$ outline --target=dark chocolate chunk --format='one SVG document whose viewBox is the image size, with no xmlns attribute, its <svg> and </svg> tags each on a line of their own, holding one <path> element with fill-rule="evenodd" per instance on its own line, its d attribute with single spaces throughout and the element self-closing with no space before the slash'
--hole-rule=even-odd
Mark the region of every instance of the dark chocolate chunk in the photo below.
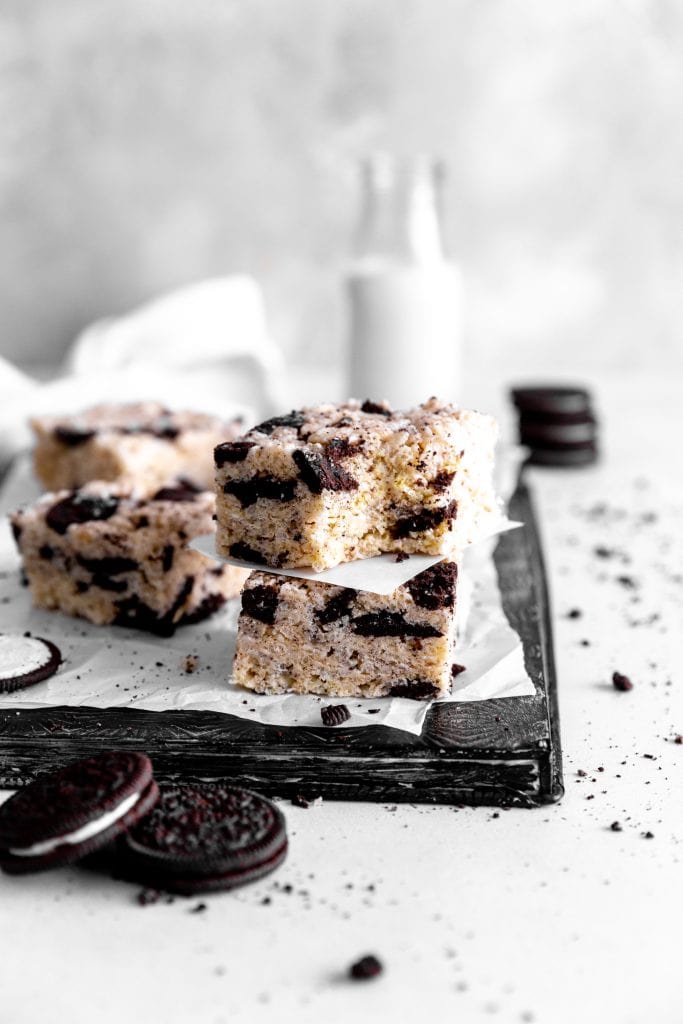
<svg viewBox="0 0 683 1024">
<path fill-rule="evenodd" d="M 89 496 L 74 491 L 70 495 L 53 505 L 46 514 L 46 525 L 60 535 L 65 534 L 69 526 L 95 520 L 107 520 L 116 513 L 119 503 L 119 499 L 112 496 Z"/>
<path fill-rule="evenodd" d="M 621 692 L 626 692 L 633 689 L 633 683 L 627 676 L 615 671 L 612 676 L 612 683 L 615 689 Z"/>
<path fill-rule="evenodd" d="M 56 440 L 68 447 L 76 447 L 85 443 L 94 437 L 96 433 L 95 429 L 57 426 L 53 433 Z"/>
<path fill-rule="evenodd" d="M 223 487 L 224 493 L 234 495 L 244 509 L 260 499 L 274 500 L 280 502 L 288 502 L 294 499 L 297 483 L 296 479 L 288 480 L 281 480 L 269 475 L 258 475 L 246 480 L 228 480 Z"/>
<path fill-rule="evenodd" d="M 438 493 L 442 492 L 448 488 L 452 482 L 455 476 L 455 472 L 440 471 L 429 483 L 430 488 Z"/>
<path fill-rule="evenodd" d="M 389 417 L 392 415 L 392 410 L 383 404 L 376 403 L 368 399 L 366 399 L 361 406 L 361 411 L 367 414 L 383 415 Z"/>
<path fill-rule="evenodd" d="M 452 501 L 448 506 L 432 509 L 420 509 L 407 516 L 403 516 L 396 521 L 391 531 L 393 539 L 405 539 L 413 533 L 419 533 L 434 529 L 442 523 L 457 518 L 457 501 Z"/>
<path fill-rule="evenodd" d="M 406 585 L 416 605 L 431 610 L 454 607 L 456 595 L 457 567 L 456 563 L 444 561 L 436 564 L 409 580 Z"/>
<path fill-rule="evenodd" d="M 179 623 L 174 620 L 177 613 L 191 593 L 194 582 L 194 576 L 187 576 L 184 581 L 172 606 L 166 614 L 162 616 L 145 604 L 135 595 L 116 603 L 117 612 L 115 620 L 115 624 L 144 630 L 163 637 L 171 637 Z M 187 622 L 196 621 L 196 611 L 185 616 L 182 621 Z"/>
<path fill-rule="evenodd" d="M 144 528 L 149 526 L 149 519 L 146 515 L 141 515 L 134 524 L 134 528 L 137 529 Z"/>
<path fill-rule="evenodd" d="M 438 696 L 438 689 L 431 683 L 424 680 L 416 679 L 402 681 L 394 684 L 391 689 L 390 694 L 392 696 L 418 700 L 428 700 Z"/>
<path fill-rule="evenodd" d="M 152 423 L 146 431 L 161 439 L 171 440 L 175 440 L 180 433 L 180 428 L 175 425 L 168 414 L 160 416 L 154 423 Z"/>
<path fill-rule="evenodd" d="M 40 546 L 38 554 L 42 560 L 51 561 L 54 556 L 55 551 L 50 545 L 44 544 Z"/>
<path fill-rule="evenodd" d="M 255 442 L 247 441 L 230 441 L 222 443 L 215 447 L 214 452 L 214 457 L 215 465 L 220 468 L 227 463 L 233 464 L 243 462 L 246 458 L 250 449 L 256 446 Z"/>
<path fill-rule="evenodd" d="M 363 957 L 349 968 L 349 976 L 355 980 L 367 980 L 376 977 L 382 973 L 383 967 L 378 958 L 372 955 L 368 955 Z"/>
<path fill-rule="evenodd" d="M 263 555 L 242 541 L 238 541 L 230 545 L 229 551 L 231 556 L 238 559 L 263 565 L 267 564 L 266 560 Z"/>
<path fill-rule="evenodd" d="M 226 598 L 220 593 L 209 594 L 194 608 L 194 610 L 185 614 L 178 624 L 192 624 L 200 622 L 204 620 L 213 614 L 225 604 Z"/>
<path fill-rule="evenodd" d="M 245 589 L 242 594 L 242 611 L 250 617 L 269 625 L 274 623 L 278 600 L 278 589 L 272 586 L 259 585 L 251 588 Z"/>
<path fill-rule="evenodd" d="M 451 667 L 451 677 L 455 678 L 462 673 L 466 671 L 466 666 L 458 663 L 453 663 Z"/>
<path fill-rule="evenodd" d="M 357 490 L 358 486 L 358 481 L 335 461 L 322 454 L 295 450 L 292 457 L 299 470 L 299 477 L 313 494 L 320 494 L 325 490 L 336 492 Z"/>
<path fill-rule="evenodd" d="M 109 592 L 118 593 L 122 593 L 126 591 L 128 587 L 128 582 L 124 579 L 115 579 L 102 574 L 94 574 L 90 585 Z"/>
<path fill-rule="evenodd" d="M 330 599 L 321 610 L 315 613 L 317 620 L 322 626 L 338 620 L 349 614 L 352 604 L 358 592 L 352 588 L 345 588 Z"/>
<path fill-rule="evenodd" d="M 172 567 L 174 558 L 174 552 L 175 550 L 173 546 L 169 544 L 164 547 L 162 554 L 162 568 L 165 573 L 169 572 Z"/>
<path fill-rule="evenodd" d="M 163 487 L 156 492 L 150 500 L 155 501 L 189 502 L 194 501 L 199 490 L 190 481 L 178 481 L 178 483 L 172 486 Z"/>
<path fill-rule="evenodd" d="M 361 440 L 352 443 L 347 438 L 334 438 L 324 446 L 325 453 L 328 458 L 334 461 L 339 460 L 356 455 L 364 449 L 364 442 Z"/>
<path fill-rule="evenodd" d="M 120 556 L 114 556 L 98 558 L 90 558 L 77 554 L 75 559 L 81 566 L 94 574 L 103 574 L 107 576 L 114 576 L 139 568 L 138 562 L 133 559 Z"/>
<path fill-rule="evenodd" d="M 289 414 L 273 417 L 251 429 L 270 436 L 278 427 L 291 427 L 297 430 L 304 424 L 304 416 L 301 411 L 293 410 Z"/>
<path fill-rule="evenodd" d="M 352 629 L 356 634 L 364 636 L 395 636 L 403 638 L 407 636 L 426 638 L 427 637 L 439 637 L 444 634 L 428 623 L 407 622 L 403 613 L 381 611 L 363 615 L 351 620 Z"/>
<path fill-rule="evenodd" d="M 322 707 L 320 712 L 322 721 L 325 726 L 331 727 L 338 726 L 349 720 L 350 714 L 348 707 L 343 704 L 339 705 L 330 705 Z"/>
</svg>

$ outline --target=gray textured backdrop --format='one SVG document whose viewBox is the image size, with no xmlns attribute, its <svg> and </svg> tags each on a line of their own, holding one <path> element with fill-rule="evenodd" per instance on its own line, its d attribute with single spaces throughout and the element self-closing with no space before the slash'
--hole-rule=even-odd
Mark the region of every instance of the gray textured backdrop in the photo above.
<svg viewBox="0 0 683 1024">
<path fill-rule="evenodd" d="M 664 361 L 683 368 L 683 135 L 683 4 L 665 0 L 241 0 L 1 0 L 0 13 L 0 352 L 30 360 L 57 358 L 76 331 L 94 317 L 119 311 L 177 284 L 230 270 L 251 270 L 265 287 L 272 332 L 290 353 L 322 362 L 339 358 L 344 337 L 344 306 L 339 273 L 348 248 L 357 206 L 356 157 L 375 147 L 438 152 L 450 164 L 447 229 L 468 278 L 468 362 L 527 371 Z"/>
</svg>

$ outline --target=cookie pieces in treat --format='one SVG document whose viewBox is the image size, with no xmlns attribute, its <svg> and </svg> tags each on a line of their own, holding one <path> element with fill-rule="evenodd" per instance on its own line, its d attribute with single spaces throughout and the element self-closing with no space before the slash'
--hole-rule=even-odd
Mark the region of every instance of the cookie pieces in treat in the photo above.
<svg viewBox="0 0 683 1024">
<path fill-rule="evenodd" d="M 183 477 L 201 489 L 211 489 L 213 476 L 212 449 L 221 442 L 237 437 L 243 428 L 242 420 L 224 421 L 215 416 L 189 411 L 172 412 L 157 402 L 147 401 L 123 404 L 102 404 L 72 415 L 34 417 L 31 424 L 35 436 L 34 465 L 36 475 L 47 490 L 76 489 L 93 480 L 124 482 L 141 493 L 150 494 L 170 480 Z"/>
<path fill-rule="evenodd" d="M 247 550 L 255 554 L 252 560 L 278 568 L 310 566 L 317 571 L 345 562 L 389 552 L 451 555 L 489 530 L 499 515 L 492 485 L 492 470 L 497 427 L 493 418 L 431 400 L 407 412 L 392 411 L 387 405 L 351 401 L 299 410 L 258 425 L 237 440 L 218 445 L 215 451 L 217 502 L 217 550 L 225 557 L 238 557 Z"/>
<path fill-rule="evenodd" d="M 142 629 L 163 636 L 170 636 L 179 624 L 201 621 L 239 593 L 247 572 L 234 566 L 220 566 L 187 546 L 191 538 L 211 532 L 215 499 L 211 492 L 198 492 L 186 485 L 160 489 L 152 498 L 136 498 L 118 486 L 94 482 L 79 490 L 44 495 L 33 505 L 10 516 L 15 537 L 35 606 L 87 619 L 98 625 L 113 624 Z"/>
<path fill-rule="evenodd" d="M 250 575 L 243 590 L 233 673 L 236 684 L 260 693 L 310 693 L 341 697 L 399 696 L 429 701 L 449 691 L 457 634 L 457 565 L 445 560 L 422 572 L 387 596 L 259 571 Z"/>
<path fill-rule="evenodd" d="M 80 760 L 52 773 L 47 773 L 25 788 L 18 791 L 0 807 L 0 866 L 6 873 L 19 874 L 44 870 L 76 861 L 103 847 L 149 812 L 158 799 L 158 788 L 153 778 L 151 761 L 144 754 L 125 751 L 111 751 Z"/>
</svg>

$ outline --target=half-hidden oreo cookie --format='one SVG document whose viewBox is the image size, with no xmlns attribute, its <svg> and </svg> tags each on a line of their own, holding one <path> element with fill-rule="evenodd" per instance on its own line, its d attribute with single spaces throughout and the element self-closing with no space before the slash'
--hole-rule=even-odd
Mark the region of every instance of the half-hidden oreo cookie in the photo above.
<svg viewBox="0 0 683 1024">
<path fill-rule="evenodd" d="M 595 416 L 587 413 L 579 416 L 566 417 L 559 421 L 552 417 L 547 418 L 520 416 L 519 431 L 520 442 L 525 445 L 535 446 L 552 445 L 577 445 L 595 441 L 597 433 Z"/>
<path fill-rule="evenodd" d="M 42 638 L 18 634 L 0 634 L 0 693 L 9 693 L 41 682 L 55 674 L 63 659 L 59 648 L 50 641 Z"/>
<path fill-rule="evenodd" d="M 593 441 L 582 445 L 564 446 L 534 446 L 526 463 L 533 465 L 562 468 L 579 467 L 589 465 L 595 462 L 597 457 L 597 447 Z"/>
<path fill-rule="evenodd" d="M 158 800 L 158 788 L 153 778 L 151 761 L 142 752 L 110 751 L 89 757 L 42 775 L 30 785 L 16 793 L 0 807 L 0 867 L 8 873 L 17 874 L 43 870 L 76 861 L 102 847 L 142 818 Z"/>
<path fill-rule="evenodd" d="M 120 840 L 124 877 L 168 891 L 188 894 L 229 889 L 256 880 L 279 866 L 287 854 L 286 822 L 279 809 L 263 796 L 245 789 L 218 784 L 162 786 L 160 801 L 149 816 Z"/>
</svg>

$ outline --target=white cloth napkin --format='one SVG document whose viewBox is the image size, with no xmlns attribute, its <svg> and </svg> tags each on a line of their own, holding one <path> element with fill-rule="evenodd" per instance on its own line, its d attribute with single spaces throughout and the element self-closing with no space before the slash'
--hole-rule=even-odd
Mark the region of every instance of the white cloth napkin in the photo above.
<svg viewBox="0 0 683 1024">
<path fill-rule="evenodd" d="M 156 299 L 125 316 L 98 321 L 78 336 L 69 352 L 61 375 L 47 384 L 32 379 L 0 356 L 0 461 L 5 461 L 31 442 L 26 418 L 33 415 L 75 410 L 103 401 L 161 400 L 171 408 L 191 408 L 228 416 L 240 413 L 248 420 L 279 410 L 284 405 L 278 389 L 284 377 L 282 353 L 268 336 L 263 298 L 259 285 L 248 276 L 234 276 L 198 282 Z"/>
</svg>

